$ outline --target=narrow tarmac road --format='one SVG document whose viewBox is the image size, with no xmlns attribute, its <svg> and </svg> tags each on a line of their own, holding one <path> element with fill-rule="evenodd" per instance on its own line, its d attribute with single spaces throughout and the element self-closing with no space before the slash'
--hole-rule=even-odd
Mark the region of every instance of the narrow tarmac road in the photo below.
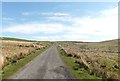
<svg viewBox="0 0 120 81">
<path fill-rule="evenodd" d="M 47 50 L 43 52 L 43 53 L 39 55 L 29 63 L 20 70 L 15 74 L 9 78 L 12 79 L 75 79 L 74 77 L 66 66 L 61 59 L 55 45 L 52 46 Z"/>
</svg>

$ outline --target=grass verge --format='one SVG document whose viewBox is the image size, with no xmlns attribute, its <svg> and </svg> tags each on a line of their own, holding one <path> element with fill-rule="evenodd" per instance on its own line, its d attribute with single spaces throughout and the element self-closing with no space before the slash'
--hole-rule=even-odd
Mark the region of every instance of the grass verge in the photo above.
<svg viewBox="0 0 120 81">
<path fill-rule="evenodd" d="M 96 75 L 91 75 L 83 68 L 79 68 L 79 65 L 78 65 L 74 62 L 78 59 L 71 57 L 65 56 L 65 54 L 64 50 L 63 50 L 59 47 L 57 47 L 58 50 L 62 59 L 70 70 L 76 78 L 76 79 L 80 80 L 81 79 L 87 79 L 85 81 L 88 79 L 102 79 L 95 76 Z M 100 80 L 98 81 L 103 81 L 101 80 Z"/>
<path fill-rule="evenodd" d="M 38 50 L 34 53 L 29 55 L 24 58 L 19 60 L 15 63 L 7 65 L 3 70 L 2 77 L 2 79 L 7 79 L 7 78 L 15 73 L 21 68 L 32 60 L 37 56 L 50 47 L 47 47 L 47 48 L 39 50 Z"/>
</svg>

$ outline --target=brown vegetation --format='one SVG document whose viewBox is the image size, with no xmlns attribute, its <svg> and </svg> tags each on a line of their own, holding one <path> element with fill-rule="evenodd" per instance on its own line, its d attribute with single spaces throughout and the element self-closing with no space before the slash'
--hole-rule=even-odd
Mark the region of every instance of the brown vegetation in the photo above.
<svg viewBox="0 0 120 81">
<path fill-rule="evenodd" d="M 0 53 L 0 70 L 1 68 L 2 66 L 3 68 L 4 59 L 2 55 Z"/>
<path fill-rule="evenodd" d="M 11 63 L 16 63 L 17 61 L 18 60 L 19 60 L 30 54 L 36 53 L 34 52 L 37 50 L 41 50 L 39 49 L 47 47 L 42 44 L 43 43 L 37 42 L 29 42 L 15 41 L 8 41 L 4 40 L 0 42 L 2 42 L 1 48 L 2 52 L 2 54 L 0 56 L 0 67 L 2 68 Z"/>
<path fill-rule="evenodd" d="M 62 47 L 62 49 L 67 53 L 64 55 L 73 57 L 77 59 L 75 62 L 75 63 L 79 64 L 80 68 L 83 68 L 88 71 L 88 73 L 92 75 L 97 75 L 95 76 L 109 79 L 118 79 L 118 72 L 120 68 L 118 64 L 118 44 L 119 43 L 111 41 L 113 42 L 111 44 L 110 40 L 109 42 L 91 43 L 87 43 L 81 42 L 83 43 L 76 42 L 78 43 L 73 42 L 59 43 L 60 45 L 58 46 Z"/>
</svg>

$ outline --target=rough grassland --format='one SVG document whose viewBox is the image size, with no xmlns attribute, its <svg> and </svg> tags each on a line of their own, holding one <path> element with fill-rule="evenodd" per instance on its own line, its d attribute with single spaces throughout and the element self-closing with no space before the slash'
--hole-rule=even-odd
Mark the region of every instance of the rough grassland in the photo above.
<svg viewBox="0 0 120 81">
<path fill-rule="evenodd" d="M 9 77 L 11 75 L 15 73 L 21 68 L 32 60 L 38 55 L 42 53 L 42 52 L 46 50 L 47 49 L 42 49 L 40 50 L 39 50 L 34 53 L 29 55 L 24 58 L 19 60 L 15 63 L 11 64 L 7 66 L 3 69 L 3 73 L 2 78 L 5 79 Z"/>
<path fill-rule="evenodd" d="M 79 68 L 79 65 L 78 65 L 74 63 L 76 59 L 77 58 L 69 57 L 65 56 L 65 52 L 62 50 L 60 49 L 62 48 L 58 47 L 58 51 L 59 51 L 61 57 L 70 70 L 77 79 L 101 79 L 93 75 L 89 75 L 87 71 L 82 68 Z"/>
<path fill-rule="evenodd" d="M 70 57 L 71 59 L 71 57 L 76 59 L 78 59 L 74 62 L 79 65 L 79 68 L 84 68 L 90 75 L 94 75 L 98 77 L 115 80 L 116 81 L 118 81 L 119 75 L 118 73 L 120 68 L 118 61 L 118 56 L 119 52 L 118 47 L 119 49 L 118 42 L 119 42 L 116 38 L 116 40 L 105 41 L 101 42 L 78 42 L 72 41 L 66 42 L 68 41 L 57 42 L 58 46 L 60 46 L 61 47 L 64 52 L 65 50 L 65 56 Z M 75 68 L 76 70 L 76 65 Z"/>
</svg>

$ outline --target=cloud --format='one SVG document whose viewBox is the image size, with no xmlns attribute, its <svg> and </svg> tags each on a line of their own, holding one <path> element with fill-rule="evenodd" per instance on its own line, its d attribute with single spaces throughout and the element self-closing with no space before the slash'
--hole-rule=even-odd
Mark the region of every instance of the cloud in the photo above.
<svg viewBox="0 0 120 81">
<path fill-rule="evenodd" d="M 54 12 L 45 12 L 40 14 L 45 15 L 46 15 L 54 17 L 69 17 L 70 15 L 71 14 L 57 12 L 58 13 Z"/>
<path fill-rule="evenodd" d="M 46 24 L 48 23 L 41 24 L 37 23 L 29 23 L 27 24 L 18 24 L 14 26 L 10 26 L 7 28 L 3 29 L 3 32 L 19 33 L 26 34 L 30 34 L 41 33 L 52 34 L 59 33 L 63 31 L 68 28 L 68 27 L 62 24 L 56 23 L 52 23 L 54 24 L 50 23 Z"/>
<path fill-rule="evenodd" d="M 85 30 L 86 32 L 86 34 L 94 34 L 99 35 L 97 34 L 102 35 L 109 35 L 114 36 L 112 35 L 116 36 L 118 33 L 118 10 L 117 9 L 118 7 L 111 9 L 102 11 L 99 13 L 103 13 L 101 14 L 97 17 L 88 17 L 80 18 L 82 19 L 77 18 L 73 21 L 77 22 L 73 25 L 77 26 L 81 26 L 79 28 L 79 32 L 84 33 Z"/>
<path fill-rule="evenodd" d="M 106 10 L 101 11 L 101 14 L 105 16 L 116 16 L 118 12 L 118 7 L 114 7 L 114 8 Z"/>
<path fill-rule="evenodd" d="M 117 38 L 118 32 L 118 7 L 113 7 L 115 8 L 109 9 L 104 10 L 96 13 L 100 14 L 96 17 L 93 17 L 88 15 L 87 17 L 79 17 L 81 18 L 77 17 L 64 17 L 66 18 L 62 17 L 51 17 L 48 19 L 63 21 L 68 21 L 72 23 L 73 23 L 73 27 L 71 27 L 72 29 L 71 28 L 71 33 L 73 33 L 73 32 L 77 34 L 75 35 L 84 34 L 88 34 L 89 36 L 92 35 L 96 35 L 96 37 L 98 36 L 102 36 L 102 35 L 107 37 L 116 38 Z"/>
<path fill-rule="evenodd" d="M 50 20 L 54 21 L 67 22 L 73 23 L 71 22 L 75 23 L 73 19 L 75 19 L 71 16 L 63 16 L 65 17 L 61 16 L 50 16 L 49 15 L 48 20 L 52 21 Z"/>
<path fill-rule="evenodd" d="M 99 41 L 113 39 L 118 37 L 118 7 L 114 7 L 114 8 L 103 10 L 99 12 L 95 12 L 99 14 L 98 15 L 94 17 L 89 15 L 84 17 L 74 17 L 71 15 L 67 13 L 48 13 L 42 13 L 42 15 L 49 15 L 48 20 L 55 21 L 55 20 L 57 21 L 58 19 L 59 23 L 54 23 L 56 22 L 50 23 L 51 22 L 47 23 L 45 22 L 43 23 L 29 23 L 13 25 L 3 29 L 3 32 L 17 33 L 28 34 L 34 34 L 38 33 L 41 34 L 40 36 L 34 36 L 34 38 L 38 39 L 39 40 L 64 40 L 69 41 L 67 40 L 88 41 Z M 61 21 L 72 23 L 72 25 L 66 25 Z M 48 34 L 48 36 L 44 36 L 44 35 L 43 34 Z"/>
<path fill-rule="evenodd" d="M 34 13 L 26 12 L 22 12 L 22 16 L 23 15 L 27 16 L 30 15 Z"/>
<path fill-rule="evenodd" d="M 15 20 L 13 19 L 15 18 L 6 17 L 2 17 L 2 20 L 9 21 Z"/>
<path fill-rule="evenodd" d="M 62 34 L 60 35 L 56 35 L 52 36 L 54 35 L 42 36 L 37 36 L 33 37 L 34 39 L 39 40 L 46 41 L 44 40 L 49 41 L 77 41 L 84 40 L 90 37 L 83 35 L 78 34 L 80 35 L 72 34 Z"/>
<path fill-rule="evenodd" d="M 71 15 L 67 13 L 55 12 L 22 12 L 22 15 L 27 15 L 25 16 L 32 15 L 42 15 L 46 16 L 59 17 L 69 17 Z"/>
</svg>

